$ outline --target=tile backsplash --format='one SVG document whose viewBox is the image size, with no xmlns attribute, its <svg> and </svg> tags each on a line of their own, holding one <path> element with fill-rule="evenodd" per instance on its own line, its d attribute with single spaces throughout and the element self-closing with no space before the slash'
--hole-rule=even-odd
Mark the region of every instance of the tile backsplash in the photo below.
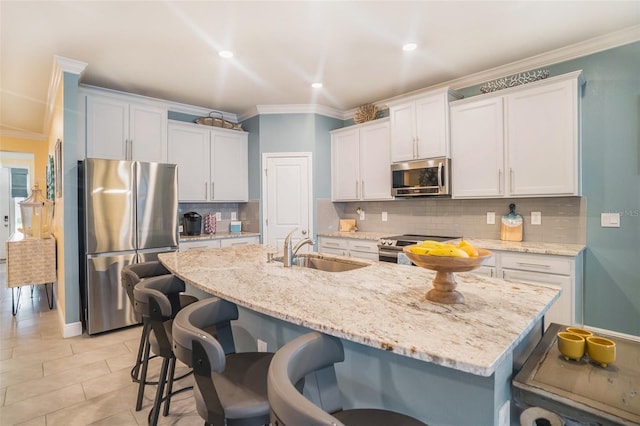
<svg viewBox="0 0 640 426">
<path fill-rule="evenodd" d="M 356 219 L 357 226 L 360 231 L 383 232 L 406 234 L 410 233 L 455 236 L 464 236 L 472 238 L 500 239 L 500 220 L 502 215 L 509 213 L 509 203 L 516 203 L 516 212 L 522 215 L 524 220 L 523 241 L 540 242 L 559 242 L 581 244 L 586 243 L 586 197 L 560 197 L 538 198 L 466 200 L 433 197 L 427 198 L 374 202 L 361 202 L 333 203 L 327 199 L 317 199 L 317 214 L 318 232 L 329 232 L 338 231 L 338 219 Z M 531 225 L 531 212 L 541 212 L 541 225 Z M 487 225 L 487 212 L 495 212 L 495 224 Z M 360 221 L 356 211 L 359 207 L 365 211 L 365 221 Z M 382 221 L 382 212 L 387 212 L 387 221 Z"/>
<path fill-rule="evenodd" d="M 246 203 L 179 203 L 178 213 L 179 215 L 179 223 L 182 223 L 182 217 L 184 213 L 191 212 L 196 212 L 202 216 L 211 213 L 221 212 L 222 220 L 216 222 L 216 232 L 221 232 L 225 233 L 230 232 L 230 225 L 232 213 L 236 213 L 237 220 L 242 221 L 242 231 L 247 232 L 260 232 L 259 219 L 259 200 L 251 200 Z M 204 234 L 204 222 L 202 231 Z"/>
</svg>

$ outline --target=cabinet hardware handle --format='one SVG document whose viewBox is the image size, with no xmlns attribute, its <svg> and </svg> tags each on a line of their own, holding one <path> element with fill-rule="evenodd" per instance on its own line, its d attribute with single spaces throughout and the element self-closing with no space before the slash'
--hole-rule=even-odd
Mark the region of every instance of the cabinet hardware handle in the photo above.
<svg viewBox="0 0 640 426">
<path fill-rule="evenodd" d="M 133 159 L 133 140 L 130 139 L 129 142 L 129 161 L 132 161 Z"/>
<path fill-rule="evenodd" d="M 551 268 L 551 265 L 545 264 L 541 264 L 522 262 L 516 262 L 518 265 L 526 267 L 542 268 L 547 269 Z"/>
<path fill-rule="evenodd" d="M 360 198 L 363 199 L 364 197 L 364 181 L 361 181 L 360 186 Z"/>
<path fill-rule="evenodd" d="M 205 200 L 206 200 L 208 192 L 208 184 L 205 180 L 205 193 L 204 191 L 205 197 L 204 195 Z"/>
<path fill-rule="evenodd" d="M 355 198 L 358 199 L 359 197 L 359 187 L 358 180 L 356 180 L 355 183 L 355 190 L 356 188 Z"/>
<path fill-rule="evenodd" d="M 509 185 L 509 191 L 512 192 L 513 192 L 514 188 L 514 173 L 512 168 L 510 168 Z"/>
<path fill-rule="evenodd" d="M 498 193 L 501 194 L 502 192 L 502 169 L 499 168 L 498 171 Z"/>
<path fill-rule="evenodd" d="M 328 242 L 324 242 L 323 245 L 330 246 L 339 246 L 339 243 L 332 242 L 326 241 Z"/>
<path fill-rule="evenodd" d="M 211 200 L 214 200 L 215 199 L 214 194 L 215 193 L 214 190 L 214 183 L 212 180 L 211 185 Z"/>
<path fill-rule="evenodd" d="M 354 248 L 358 248 L 367 250 L 371 249 L 367 246 L 359 245 L 354 245 Z"/>
<path fill-rule="evenodd" d="M 494 270 L 492 269 L 490 269 L 490 277 L 493 277 L 494 275 Z"/>
<path fill-rule="evenodd" d="M 417 138 L 415 137 L 413 137 L 413 157 L 414 159 L 417 158 Z"/>
</svg>

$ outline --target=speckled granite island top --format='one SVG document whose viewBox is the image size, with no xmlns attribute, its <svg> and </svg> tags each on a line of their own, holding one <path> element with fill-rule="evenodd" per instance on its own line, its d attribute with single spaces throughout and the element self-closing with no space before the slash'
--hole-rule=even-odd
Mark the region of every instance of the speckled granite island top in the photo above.
<svg viewBox="0 0 640 426">
<path fill-rule="evenodd" d="M 456 274 L 458 289 L 466 298 L 464 305 L 441 305 L 426 301 L 424 295 L 431 287 L 434 272 L 418 267 L 372 262 L 370 266 L 345 272 L 327 272 L 298 267 L 286 268 L 279 262 L 268 263 L 266 249 L 260 245 L 244 246 L 159 254 L 160 260 L 175 274 L 197 288 L 247 308 L 294 324 L 323 332 L 358 343 L 481 376 L 489 376 L 536 324 L 559 295 L 559 291 L 548 287 L 514 283 L 467 273 Z"/>
</svg>

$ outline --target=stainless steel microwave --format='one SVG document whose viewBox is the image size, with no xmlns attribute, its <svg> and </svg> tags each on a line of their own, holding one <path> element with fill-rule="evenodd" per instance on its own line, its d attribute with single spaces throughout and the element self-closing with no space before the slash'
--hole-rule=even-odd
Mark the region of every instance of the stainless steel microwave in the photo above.
<svg viewBox="0 0 640 426">
<path fill-rule="evenodd" d="M 392 184 L 392 196 L 399 197 L 434 196 L 435 195 L 450 195 L 450 159 L 444 158 L 433 158 L 435 159 L 419 160 L 400 163 L 395 163 L 391 165 Z"/>
</svg>

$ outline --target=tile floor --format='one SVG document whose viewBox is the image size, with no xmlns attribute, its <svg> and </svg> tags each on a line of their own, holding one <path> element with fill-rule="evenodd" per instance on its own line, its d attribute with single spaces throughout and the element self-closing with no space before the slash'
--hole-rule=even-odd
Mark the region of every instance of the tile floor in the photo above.
<svg viewBox="0 0 640 426">
<path fill-rule="evenodd" d="M 143 410 L 135 412 L 137 385 L 130 379 L 130 371 L 137 353 L 141 327 L 135 327 L 91 337 L 84 335 L 66 339 L 62 338 L 59 314 L 56 308 L 49 310 L 43 286 L 35 286 L 32 296 L 29 287 L 23 287 L 19 312 L 13 317 L 11 311 L 11 290 L 6 288 L 6 263 L 0 263 L 0 425 L 66 425 L 146 425 L 148 413 L 155 394 L 155 385 L 146 389 Z M 160 425 L 202 425 L 203 421 L 196 412 L 191 390 L 177 395 L 172 401 L 170 415 L 160 419 Z M 176 383 L 175 388 L 192 385 L 192 375 Z M 157 376 L 161 364 L 154 359 L 150 368 L 151 374 Z M 186 372 L 185 367 L 177 369 L 177 373 Z"/>
</svg>

